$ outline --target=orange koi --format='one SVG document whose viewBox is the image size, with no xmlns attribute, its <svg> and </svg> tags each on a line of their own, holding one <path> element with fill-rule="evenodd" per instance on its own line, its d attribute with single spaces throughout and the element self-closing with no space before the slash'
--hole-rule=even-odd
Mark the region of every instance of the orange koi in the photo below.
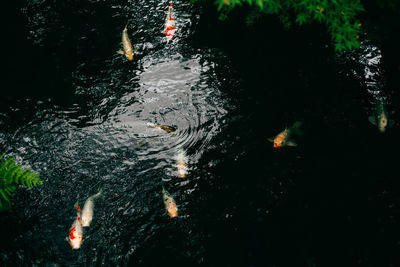
<svg viewBox="0 0 400 267">
<path fill-rule="evenodd" d="M 131 61 L 133 60 L 133 55 L 134 51 L 130 40 L 127 31 L 127 25 L 126 25 L 123 31 L 122 35 L 122 39 L 123 51 L 121 50 L 117 52 L 120 54 L 125 55 L 128 60 Z"/>
<path fill-rule="evenodd" d="M 171 133 L 176 131 L 176 127 L 165 125 L 156 124 L 152 123 L 147 123 L 147 126 L 153 128 L 159 128 L 163 130 L 168 133 Z"/>
<path fill-rule="evenodd" d="M 302 124 L 302 122 L 298 121 L 294 123 L 292 127 L 287 128 L 283 131 L 278 134 L 274 139 L 270 138 L 268 140 L 274 144 L 272 145 L 276 148 L 280 148 L 287 145 L 288 146 L 297 146 L 297 144 L 290 138 L 295 134 L 300 135 L 301 133 L 299 129 L 299 128 Z"/>
<path fill-rule="evenodd" d="M 175 201 L 171 195 L 166 191 L 164 187 L 163 187 L 162 191 L 163 195 L 163 198 L 166 210 L 167 210 L 168 214 L 171 218 L 179 216 L 178 215 L 178 209 Z"/>
</svg>

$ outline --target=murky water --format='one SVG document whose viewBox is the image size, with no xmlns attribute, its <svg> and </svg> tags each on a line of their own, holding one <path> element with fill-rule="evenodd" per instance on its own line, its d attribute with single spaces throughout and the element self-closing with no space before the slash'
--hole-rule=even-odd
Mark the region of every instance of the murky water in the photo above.
<svg viewBox="0 0 400 267">
<path fill-rule="evenodd" d="M 365 40 L 361 50 L 335 58 L 312 58 L 312 48 L 301 54 L 303 47 L 277 55 L 279 44 L 261 42 L 261 48 L 251 49 L 253 40 L 244 38 L 231 48 L 218 41 L 219 30 L 209 26 L 207 35 L 200 24 L 203 10 L 187 1 L 174 1 L 178 28 L 176 37 L 169 45 L 161 33 L 169 1 L 29 1 L 22 10 L 28 39 L 33 51 L 47 51 L 49 55 L 41 70 L 55 69 L 51 76 L 39 71 L 40 77 L 32 86 L 37 89 L 45 79 L 43 96 L 29 97 L 10 96 L 10 101 L 0 114 L 0 150 L 39 172 L 44 184 L 32 190 L 21 190 L 14 196 L 13 211 L 1 217 L 2 233 L 0 259 L 5 265 L 48 266 L 81 265 L 96 266 L 328 266 L 332 263 L 353 266 L 391 266 L 398 236 L 391 235 L 399 218 L 399 195 L 391 189 L 396 184 L 392 156 L 398 130 L 395 126 L 382 136 L 368 121 L 376 97 L 385 98 L 391 117 L 397 120 L 395 94 L 386 81 L 380 49 Z M 75 202 L 82 203 L 101 188 L 105 191 L 96 201 L 92 226 L 85 228 L 82 247 L 74 252 L 65 239 L 76 215 Z M 267 140 L 298 120 L 304 121 L 304 135 L 297 138 L 298 147 L 275 151 Z M 138 52 L 131 63 L 118 53 L 122 31 L 126 24 L 134 47 Z M 162 197 L 163 186 L 178 203 L 179 217 L 170 219 L 166 213 Z M 265 55 L 249 59 L 238 53 L 240 46 L 251 54 L 265 48 Z M 185 161 L 187 172 L 184 178 L 179 178 L 177 158 Z M 171 133 L 148 124 L 166 125 L 177 129 Z M 384 249 L 389 250 L 386 261 L 382 257 Z M 380 240 L 383 248 L 376 249 Z"/>
</svg>

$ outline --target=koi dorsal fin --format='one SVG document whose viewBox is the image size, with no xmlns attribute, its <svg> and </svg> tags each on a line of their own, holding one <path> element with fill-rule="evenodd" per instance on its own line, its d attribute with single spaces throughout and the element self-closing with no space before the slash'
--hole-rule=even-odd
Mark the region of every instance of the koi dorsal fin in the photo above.
<svg viewBox="0 0 400 267">
<path fill-rule="evenodd" d="M 291 140 L 287 141 L 286 145 L 289 146 L 297 146 L 297 143 L 295 141 Z"/>
</svg>

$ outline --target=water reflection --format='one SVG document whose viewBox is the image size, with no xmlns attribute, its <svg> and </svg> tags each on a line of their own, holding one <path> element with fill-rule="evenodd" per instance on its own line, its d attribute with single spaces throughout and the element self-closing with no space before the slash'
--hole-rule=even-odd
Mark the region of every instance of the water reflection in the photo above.
<svg viewBox="0 0 400 267">
<path fill-rule="evenodd" d="M 387 86 L 385 75 L 382 65 L 382 54 L 380 48 L 367 39 L 366 39 L 361 42 L 360 51 L 348 52 L 341 56 L 342 63 L 353 67 L 347 70 L 350 73 L 361 82 L 361 86 L 365 89 L 369 97 L 369 104 L 366 105 L 365 109 L 368 116 L 368 120 L 373 124 L 377 126 L 380 132 L 385 132 L 388 125 L 392 125 L 394 122 L 388 118 L 389 114 L 387 108 L 391 103 L 391 99 L 392 91 Z"/>
<path fill-rule="evenodd" d="M 49 253 L 58 257 L 54 263 L 118 263 L 123 265 L 143 247 L 151 248 L 153 240 L 177 243 L 188 238 L 201 238 L 187 208 L 201 176 L 195 175 L 197 163 L 208 149 L 214 137 L 219 133 L 223 119 L 228 114 L 227 103 L 216 79 L 215 49 L 202 51 L 186 49 L 181 54 L 178 46 L 142 57 L 139 69 L 133 69 L 136 65 L 126 68 L 115 61 L 109 61 L 96 76 L 88 68 L 90 64 L 77 66 L 73 73 L 73 84 L 76 89 L 72 105 L 65 107 L 57 106 L 37 111 L 32 122 L 10 135 L 4 134 L 7 152 L 22 159 L 40 172 L 45 184 L 27 195 L 17 195 L 15 208 L 25 214 L 17 214 L 20 225 L 26 224 L 26 218 L 32 218 L 24 231 L 24 236 L 13 240 L 25 252 L 29 252 L 24 260 L 37 263 L 51 263 Z M 96 200 L 96 209 L 91 226 L 83 230 L 84 240 L 80 249 L 86 254 L 73 255 L 64 238 L 74 217 L 71 206 L 77 201 L 83 202 L 88 194 L 95 194 L 99 188 L 104 188 L 103 198 Z M 180 225 L 172 227 L 168 221 L 160 222 L 161 218 L 169 219 L 163 206 L 163 187 L 179 210 L 178 219 L 171 223 Z M 182 252 L 199 255 L 202 245 L 199 241 L 196 246 L 188 247 L 183 244 Z M 149 123 L 174 127 L 175 131 L 168 132 L 159 127 L 149 127 Z M 217 60 L 223 60 L 223 54 L 217 51 Z"/>
<path fill-rule="evenodd" d="M 373 45 L 370 41 L 366 40 L 362 42 L 360 49 L 363 51 L 359 55 L 359 63 L 363 66 L 364 76 L 364 80 L 367 91 L 376 99 L 385 99 L 384 92 L 383 92 L 385 84 L 384 76 L 382 72 L 382 62 L 381 64 L 382 56 L 381 51 L 378 47 Z"/>
</svg>

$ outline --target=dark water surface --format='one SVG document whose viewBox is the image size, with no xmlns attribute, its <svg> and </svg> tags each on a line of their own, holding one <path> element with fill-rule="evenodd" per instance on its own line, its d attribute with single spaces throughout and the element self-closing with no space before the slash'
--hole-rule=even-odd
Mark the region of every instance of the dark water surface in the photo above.
<svg viewBox="0 0 400 267">
<path fill-rule="evenodd" d="M 379 47 L 365 37 L 360 51 L 336 55 L 325 45 L 329 40 L 316 28 L 286 31 L 273 19 L 260 22 L 257 26 L 249 27 L 233 19 L 225 24 L 216 24 L 213 11 L 216 7 L 202 8 L 187 1 L 174 1 L 178 30 L 174 42 L 166 44 L 161 32 L 169 1 L 51 1 L 17 2 L 8 6 L 16 31 L 10 28 L 5 32 L 13 37 L 9 50 L 25 51 L 16 55 L 5 55 L 9 69 L 3 75 L 7 88 L 0 102 L 0 151 L 39 172 L 44 183 L 35 189 L 18 191 L 13 200 L 13 212 L 0 215 L 0 262 L 2 266 L 349 266 L 398 266 L 400 243 L 399 229 L 400 199 L 398 166 L 399 128 L 399 53 L 389 45 Z M 105 189 L 102 197 L 96 200 L 92 225 L 85 229 L 82 247 L 74 252 L 65 240 L 76 214 L 74 202 L 82 202 L 101 188 Z M 304 135 L 295 139 L 300 146 L 274 150 L 267 140 L 295 122 L 302 121 Z M 383 98 L 396 125 L 383 134 L 366 119 L 372 114 L 376 98 Z M 120 49 L 121 33 L 127 22 L 132 44 L 139 52 L 131 63 L 115 52 Z M 179 217 L 171 219 L 167 216 L 161 196 L 162 186 L 169 191 L 179 206 Z M 186 178 L 178 178 L 176 168 L 177 151 L 184 151 L 189 166 Z M 173 134 L 147 126 L 148 122 L 169 125 L 178 128 Z"/>
</svg>

